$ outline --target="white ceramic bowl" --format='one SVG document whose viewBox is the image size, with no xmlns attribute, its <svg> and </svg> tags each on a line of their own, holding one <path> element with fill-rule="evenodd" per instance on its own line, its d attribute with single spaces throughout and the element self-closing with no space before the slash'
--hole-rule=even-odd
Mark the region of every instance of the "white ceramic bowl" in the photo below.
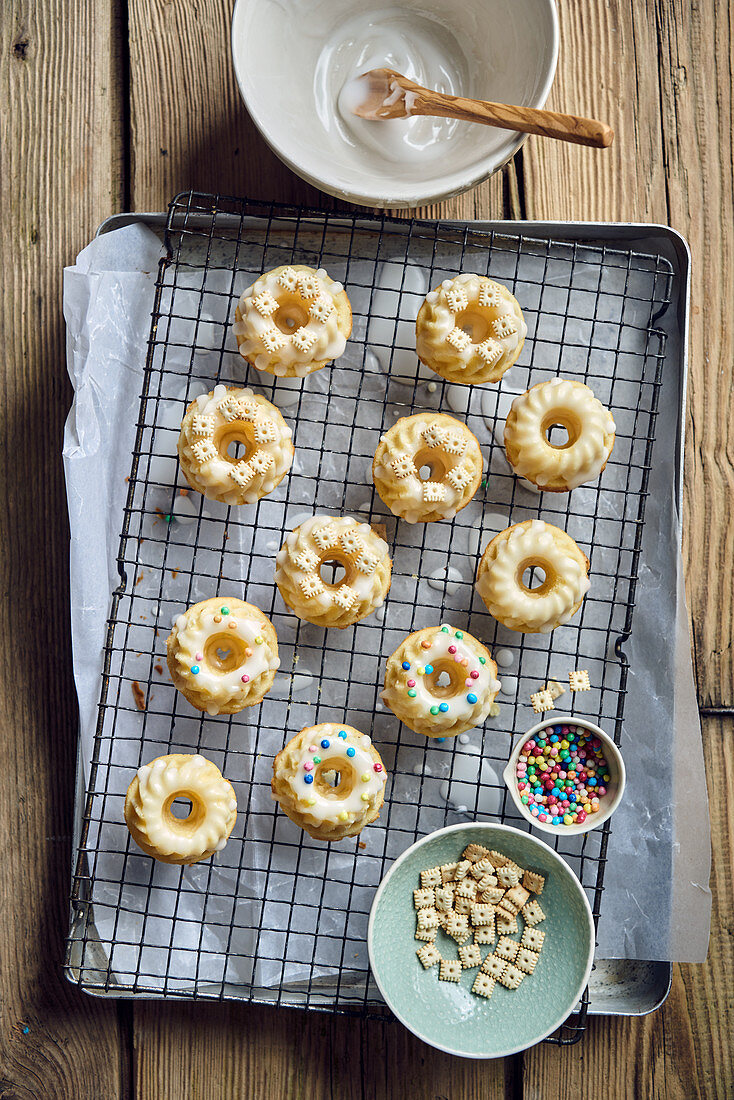
<svg viewBox="0 0 734 1100">
<path fill-rule="evenodd" d="M 526 135 L 476 124 L 460 123 L 431 161 L 399 159 L 392 163 L 377 154 L 364 159 L 360 146 L 330 136 L 328 115 L 336 98 L 335 83 L 347 49 L 361 62 L 360 71 L 386 63 L 381 47 L 402 33 L 402 48 L 410 51 L 410 19 L 438 28 L 439 40 L 461 60 L 461 93 L 478 98 L 542 108 L 553 81 L 557 60 L 559 33 L 555 0 L 468 0 L 448 5 L 442 0 L 402 0 L 398 8 L 356 0 L 237 0 L 233 14 L 232 45 L 236 79 L 249 113 L 269 146 L 299 176 L 327 193 L 358 204 L 383 207 L 415 206 L 441 200 L 469 189 L 502 167 L 522 145 Z M 365 18 L 373 20 L 373 33 L 364 49 L 356 39 L 363 33 Z M 323 49 L 329 41 L 337 68 L 324 65 Z M 362 124 L 374 127 L 404 125 L 394 122 Z"/>
<path fill-rule="evenodd" d="M 520 738 L 513 750 L 503 774 L 504 781 L 519 813 L 536 829 L 556 835 L 567 836 L 583 834 L 602 825 L 616 810 L 622 798 L 626 780 L 625 767 L 621 753 L 611 738 L 600 728 L 590 721 L 579 717 L 564 715 L 554 715 L 538 723 Z M 527 805 L 522 803 L 516 780 L 516 765 L 523 745 L 543 729 L 555 725 L 580 726 L 592 733 L 602 741 L 604 748 L 604 756 L 609 766 L 610 779 L 606 786 L 607 793 L 600 799 L 600 810 L 596 813 L 588 815 L 582 824 L 560 825 L 539 821 L 531 813 Z"/>
</svg>

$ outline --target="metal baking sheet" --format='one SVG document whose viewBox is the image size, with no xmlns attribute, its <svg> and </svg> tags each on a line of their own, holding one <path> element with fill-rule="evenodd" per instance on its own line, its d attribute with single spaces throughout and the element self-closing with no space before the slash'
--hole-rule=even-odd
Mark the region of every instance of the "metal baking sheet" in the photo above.
<svg viewBox="0 0 734 1100">
<path fill-rule="evenodd" d="M 679 237 L 663 227 L 636 226 L 560 225 L 556 224 L 487 222 L 458 227 L 479 230 L 502 237 L 540 241 L 544 239 L 564 242 L 582 242 L 592 248 L 598 248 L 605 241 L 610 247 L 666 256 L 676 274 L 679 286 L 686 287 L 688 274 L 686 248 Z M 591 983 L 591 1011 L 610 1013 L 639 1013 L 653 1009 L 666 996 L 670 975 L 669 964 L 617 963 L 599 962 Z M 685 294 L 677 294 L 677 323 L 671 324 L 667 335 L 666 356 L 666 386 L 677 386 L 675 405 L 678 410 L 675 432 L 678 457 L 676 495 L 680 499 L 682 448 L 681 420 L 683 395 L 685 391 L 685 341 L 680 338 L 685 332 Z M 166 220 L 164 215 L 121 215 L 105 223 L 100 232 L 108 231 L 132 220 L 140 221 L 157 230 L 162 230 Z M 72 975 L 79 981 L 79 965 L 83 964 L 72 940 L 69 963 Z M 87 919 L 83 936 L 76 940 L 77 949 L 82 938 L 89 949 L 94 927 Z M 106 990 L 93 982 L 86 986 L 97 991 L 125 995 L 126 991 L 113 985 Z M 79 827 L 83 811 L 83 797 L 77 800 Z M 100 957 L 100 973 L 106 973 L 104 958 Z M 82 769 L 80 760 L 80 790 L 83 790 Z"/>
</svg>

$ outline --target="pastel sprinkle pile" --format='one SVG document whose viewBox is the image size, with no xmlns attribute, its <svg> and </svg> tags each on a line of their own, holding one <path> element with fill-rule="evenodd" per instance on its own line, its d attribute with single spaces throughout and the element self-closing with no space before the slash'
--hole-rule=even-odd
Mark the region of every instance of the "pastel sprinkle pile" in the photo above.
<svg viewBox="0 0 734 1100">
<path fill-rule="evenodd" d="M 589 814 L 599 812 L 601 800 L 607 793 L 606 785 L 611 778 L 601 741 L 582 726 L 550 725 L 523 745 L 516 767 L 517 788 L 522 802 L 540 822 L 569 826 L 583 823 Z"/>
</svg>

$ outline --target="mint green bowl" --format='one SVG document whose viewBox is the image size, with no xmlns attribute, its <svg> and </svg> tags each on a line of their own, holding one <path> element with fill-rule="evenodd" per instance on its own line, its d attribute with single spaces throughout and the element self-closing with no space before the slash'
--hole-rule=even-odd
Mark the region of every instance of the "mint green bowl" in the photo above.
<svg viewBox="0 0 734 1100">
<path fill-rule="evenodd" d="M 368 949 L 373 976 L 389 1008 L 407 1028 L 426 1043 L 448 1053 L 467 1058 L 484 1059 L 511 1055 L 534 1045 L 555 1031 L 572 1012 L 587 984 L 593 961 L 595 935 L 590 905 L 579 881 L 565 862 L 548 845 L 525 832 L 499 824 L 457 824 L 432 833 L 405 851 L 389 869 L 374 897 L 368 928 Z M 539 901 L 547 917 L 540 926 L 547 935 L 534 973 L 526 977 L 517 990 L 508 990 L 497 983 L 489 1001 L 470 992 L 478 969 L 464 970 L 459 984 L 438 980 L 438 965 L 425 971 L 415 953 L 422 943 L 416 940 L 413 890 L 419 888 L 419 871 L 436 865 L 459 860 L 462 850 L 471 842 L 501 851 L 523 867 L 543 874 L 547 880 Z M 437 945 L 446 957 L 457 958 L 457 945 L 439 930 Z"/>
</svg>

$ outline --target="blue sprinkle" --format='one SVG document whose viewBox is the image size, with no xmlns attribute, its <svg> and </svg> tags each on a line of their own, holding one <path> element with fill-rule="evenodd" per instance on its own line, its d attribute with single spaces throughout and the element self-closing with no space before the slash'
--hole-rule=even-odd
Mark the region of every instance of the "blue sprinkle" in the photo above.
<svg viewBox="0 0 734 1100">
<path fill-rule="evenodd" d="M 194 665 L 192 666 L 191 667 L 191 673 L 195 675 L 199 673 L 200 669 L 198 665 Z"/>
<path fill-rule="evenodd" d="M 402 661 L 402 666 L 403 670 L 407 670 L 406 671 L 410 669 L 410 663 L 406 661 L 404 661 L 403 663 Z"/>
<path fill-rule="evenodd" d="M 350 746 L 346 751 L 346 755 L 349 757 L 354 757 L 356 751 L 354 747 Z"/>
<path fill-rule="evenodd" d="M 314 776 L 310 774 L 306 774 L 304 777 L 304 782 L 307 784 L 312 784 L 314 780 Z"/>
<path fill-rule="evenodd" d="M 320 743 L 322 748 L 325 749 L 329 748 L 330 744 L 329 740 L 325 738 Z"/>
<path fill-rule="evenodd" d="M 562 819 L 558 816 L 554 816 L 551 822 L 555 825 L 560 824 L 561 820 Z"/>
<path fill-rule="evenodd" d="M 473 693 L 469 693 L 467 696 L 467 701 L 471 704 L 475 704 L 477 701 L 477 696 Z"/>
<path fill-rule="evenodd" d="M 429 664 L 425 666 L 425 673 L 430 675 L 433 671 L 433 666 Z"/>
<path fill-rule="evenodd" d="M 448 711 L 449 707 L 448 703 L 441 703 L 439 706 L 439 710 L 444 713 Z"/>
<path fill-rule="evenodd" d="M 338 732 L 338 737 L 345 740 L 347 739 L 347 733 L 344 729 Z"/>
<path fill-rule="evenodd" d="M 436 739 L 437 741 L 437 743 L 444 743 L 446 739 L 446 738 L 441 737 Z"/>
</svg>

